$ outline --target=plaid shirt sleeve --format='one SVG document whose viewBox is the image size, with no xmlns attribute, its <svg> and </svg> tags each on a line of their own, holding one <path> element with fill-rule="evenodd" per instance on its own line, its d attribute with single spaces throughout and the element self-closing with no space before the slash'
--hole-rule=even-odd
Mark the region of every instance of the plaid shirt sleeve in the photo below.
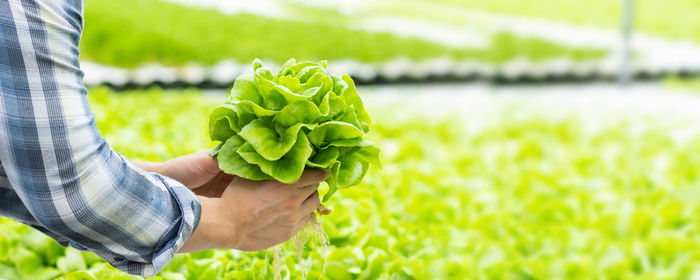
<svg viewBox="0 0 700 280">
<path fill-rule="evenodd" d="M 62 244 L 97 253 L 116 268 L 132 274 L 151 276 L 164 267 L 192 233 L 198 223 L 201 209 L 200 203 L 196 196 L 180 183 L 169 178 L 142 170 L 113 150 L 100 135 L 88 103 L 78 60 L 78 46 L 83 26 L 83 0 L 0 0 L 0 214 L 11 217 L 28 224 L 48 234 Z"/>
</svg>

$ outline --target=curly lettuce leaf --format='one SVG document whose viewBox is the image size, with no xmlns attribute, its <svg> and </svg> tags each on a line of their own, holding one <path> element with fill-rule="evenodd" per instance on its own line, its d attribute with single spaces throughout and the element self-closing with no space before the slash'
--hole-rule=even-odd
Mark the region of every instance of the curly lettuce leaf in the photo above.
<svg viewBox="0 0 700 280">
<path fill-rule="evenodd" d="M 220 169 L 224 172 L 251 180 L 270 180 L 275 178 L 263 172 L 259 166 L 244 160 L 238 152 L 239 148 L 245 144 L 245 142 L 240 136 L 233 136 L 227 140 L 218 152 L 217 157 Z"/>
<path fill-rule="evenodd" d="M 258 166 L 266 174 L 281 182 L 288 184 L 295 183 L 301 176 L 304 170 L 307 160 L 310 156 L 313 150 L 303 132 L 299 131 L 293 146 L 288 150 L 290 151 L 277 160 L 269 160 L 259 154 L 250 143 L 246 143 L 236 151 L 245 161 Z"/>
</svg>

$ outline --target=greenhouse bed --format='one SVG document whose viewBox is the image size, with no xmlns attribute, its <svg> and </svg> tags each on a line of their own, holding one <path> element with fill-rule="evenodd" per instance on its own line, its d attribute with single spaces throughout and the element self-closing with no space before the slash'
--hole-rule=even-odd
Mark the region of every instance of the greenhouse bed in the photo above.
<svg viewBox="0 0 700 280">
<path fill-rule="evenodd" d="M 561 58 L 538 62 L 534 62 L 524 59 L 517 59 L 498 66 L 472 61 L 464 61 L 458 62 L 447 59 L 438 59 L 416 62 L 406 59 L 399 59 L 377 64 L 369 64 L 352 61 L 329 62 L 328 71 L 334 73 L 347 73 L 355 79 L 358 84 L 426 83 L 439 82 L 482 81 L 501 84 L 520 83 L 545 83 L 568 82 L 611 81 L 616 79 L 620 68 L 615 61 L 609 60 L 576 62 Z M 181 67 L 167 67 L 151 63 L 135 69 L 127 69 L 102 65 L 89 62 L 82 63 L 85 74 L 84 82 L 88 86 L 106 85 L 116 89 L 127 89 L 154 86 L 169 88 L 195 87 L 200 88 L 230 88 L 235 78 L 241 74 L 249 71 L 249 65 L 228 61 L 223 61 L 215 65 L 209 67 L 192 64 Z M 700 75 L 700 65 L 657 66 L 646 64 L 634 64 L 630 70 L 631 78 L 637 80 L 656 80 L 669 76 L 691 77 Z"/>
</svg>

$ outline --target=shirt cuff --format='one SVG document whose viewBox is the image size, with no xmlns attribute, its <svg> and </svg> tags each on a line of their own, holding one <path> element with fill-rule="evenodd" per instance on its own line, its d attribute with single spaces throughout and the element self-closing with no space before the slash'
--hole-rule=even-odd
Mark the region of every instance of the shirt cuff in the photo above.
<svg viewBox="0 0 700 280">
<path fill-rule="evenodd" d="M 179 206 L 179 210 L 181 214 L 179 219 L 173 221 L 173 226 L 169 231 L 164 234 L 159 243 L 155 247 L 151 263 L 146 263 L 130 261 L 117 256 L 98 254 L 113 266 L 118 269 L 130 274 L 148 277 L 152 277 L 166 266 L 172 259 L 176 253 L 190 237 L 196 228 L 199 222 L 201 214 L 201 203 L 195 194 L 176 180 L 154 173 L 152 173 L 154 177 L 158 179 L 163 183 Z"/>
</svg>

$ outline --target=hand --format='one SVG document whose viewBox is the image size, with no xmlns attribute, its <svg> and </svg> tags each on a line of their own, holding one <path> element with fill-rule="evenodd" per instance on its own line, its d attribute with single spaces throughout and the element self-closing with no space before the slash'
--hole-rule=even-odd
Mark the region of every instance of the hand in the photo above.
<svg viewBox="0 0 700 280">
<path fill-rule="evenodd" d="M 299 181 L 293 184 L 285 184 L 275 181 L 252 181 L 236 177 L 224 191 L 220 198 L 212 198 L 200 197 L 202 204 L 202 212 L 200 222 L 194 233 L 179 251 L 180 253 L 219 248 L 229 248 L 247 251 L 256 251 L 265 249 L 288 240 L 303 228 L 312 214 L 320 205 L 319 196 L 317 190 L 318 184 L 327 178 L 329 174 L 320 170 L 310 169 L 305 171 Z"/>
<path fill-rule="evenodd" d="M 174 158 L 163 163 L 138 162 L 137 165 L 150 172 L 155 172 L 177 180 L 186 186 L 196 194 L 205 197 L 220 197 L 225 189 L 235 177 L 235 176 L 224 173 L 219 169 L 217 160 L 209 155 L 209 150 L 205 150 Z"/>
</svg>

